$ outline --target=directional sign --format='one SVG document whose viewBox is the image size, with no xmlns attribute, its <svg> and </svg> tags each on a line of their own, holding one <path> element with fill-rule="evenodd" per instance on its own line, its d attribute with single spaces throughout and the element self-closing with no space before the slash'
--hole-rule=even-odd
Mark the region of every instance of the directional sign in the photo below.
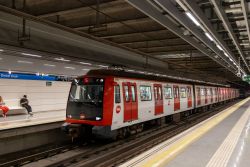
<svg viewBox="0 0 250 167">
<path fill-rule="evenodd" d="M 250 75 L 248 75 L 244 77 L 243 80 L 244 81 L 248 82 L 249 84 L 250 82 Z"/>
</svg>

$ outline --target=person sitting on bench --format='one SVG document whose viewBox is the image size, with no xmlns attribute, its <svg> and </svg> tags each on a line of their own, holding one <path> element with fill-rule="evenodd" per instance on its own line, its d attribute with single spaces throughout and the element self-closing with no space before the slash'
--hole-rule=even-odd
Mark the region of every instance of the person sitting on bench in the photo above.
<svg viewBox="0 0 250 167">
<path fill-rule="evenodd" d="M 0 110 L 2 110 L 2 115 L 5 119 L 7 115 L 7 113 L 9 110 L 10 109 L 6 106 L 5 105 L 5 104 L 2 97 L 0 95 Z"/>
<path fill-rule="evenodd" d="M 26 108 L 27 111 L 30 116 L 32 116 L 33 115 L 31 105 L 30 107 L 29 102 L 27 98 L 27 95 L 23 95 L 23 98 L 21 98 L 20 103 L 22 107 Z"/>
</svg>

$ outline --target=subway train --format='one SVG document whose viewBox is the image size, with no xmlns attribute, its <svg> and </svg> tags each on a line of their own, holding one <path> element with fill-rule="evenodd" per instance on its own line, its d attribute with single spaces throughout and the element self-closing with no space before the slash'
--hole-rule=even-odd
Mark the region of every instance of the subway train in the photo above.
<svg viewBox="0 0 250 167">
<path fill-rule="evenodd" d="M 203 110 L 216 104 L 222 103 L 239 97 L 239 90 L 232 88 L 215 86 L 182 81 L 174 79 L 168 79 L 163 77 L 146 75 L 114 70 L 91 70 L 86 75 L 76 78 L 72 83 L 68 99 L 66 113 L 66 120 L 62 128 L 73 138 L 83 136 L 90 133 L 97 136 L 114 139 L 126 137 L 127 135 L 142 131 L 145 124 L 161 123 L 165 121 L 175 114 L 181 113 L 189 114 L 198 110 Z"/>
</svg>

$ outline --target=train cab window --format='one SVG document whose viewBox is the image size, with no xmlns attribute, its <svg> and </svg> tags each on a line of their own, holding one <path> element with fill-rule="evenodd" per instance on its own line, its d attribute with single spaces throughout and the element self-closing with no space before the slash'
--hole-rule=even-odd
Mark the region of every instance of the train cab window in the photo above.
<svg viewBox="0 0 250 167">
<path fill-rule="evenodd" d="M 126 84 L 124 87 L 125 99 L 125 101 L 127 102 L 131 101 L 129 99 L 129 93 L 128 86 Z"/>
<path fill-rule="evenodd" d="M 120 87 L 121 86 L 117 85 L 115 87 L 115 103 L 120 103 L 121 102 L 120 93 Z"/>
<path fill-rule="evenodd" d="M 192 96 L 191 89 L 190 87 L 187 87 L 187 96 L 190 97 Z"/>
<path fill-rule="evenodd" d="M 186 89 L 182 87 L 180 90 L 180 94 L 181 98 L 186 98 Z"/>
<path fill-rule="evenodd" d="M 141 101 L 151 101 L 152 100 L 151 87 L 152 86 L 140 86 L 140 95 Z"/>
<path fill-rule="evenodd" d="M 135 102 L 136 101 L 136 97 L 135 86 L 131 86 L 131 87 L 132 101 Z"/>
<path fill-rule="evenodd" d="M 170 87 L 165 87 L 164 90 L 164 95 L 165 99 L 171 99 L 172 97 L 172 88 Z"/>
</svg>

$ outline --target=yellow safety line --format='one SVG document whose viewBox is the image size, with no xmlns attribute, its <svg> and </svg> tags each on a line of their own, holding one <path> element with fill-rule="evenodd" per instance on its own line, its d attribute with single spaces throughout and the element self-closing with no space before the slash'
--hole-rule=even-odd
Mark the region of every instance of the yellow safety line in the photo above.
<svg viewBox="0 0 250 167">
<path fill-rule="evenodd" d="M 217 115 L 212 119 L 205 123 L 201 126 L 174 143 L 169 147 L 166 151 L 158 153 L 154 156 L 141 165 L 139 166 L 148 167 L 156 167 L 167 166 L 165 165 L 176 156 L 188 146 L 197 140 L 201 137 L 207 132 L 226 118 L 248 101 L 250 98 L 248 98 L 240 102 L 225 110 Z"/>
</svg>

